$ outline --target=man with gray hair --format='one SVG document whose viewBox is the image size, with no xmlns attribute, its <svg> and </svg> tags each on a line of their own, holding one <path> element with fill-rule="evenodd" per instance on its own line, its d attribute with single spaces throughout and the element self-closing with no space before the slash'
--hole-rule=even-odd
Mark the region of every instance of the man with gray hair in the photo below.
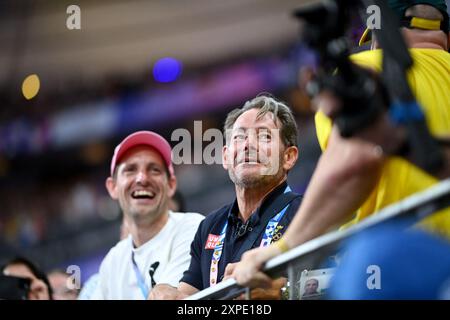
<svg viewBox="0 0 450 320">
<path fill-rule="evenodd" d="M 276 245 L 250 251 L 244 254 L 241 262 L 235 268 L 233 276 L 241 286 L 266 286 L 272 280 L 260 271 L 267 261 L 284 252 L 319 236 L 332 229 L 340 226 L 347 227 L 357 223 L 378 211 L 417 192 L 422 191 L 437 183 L 437 177 L 431 176 L 407 161 L 392 155 L 392 144 L 400 146 L 403 139 L 395 139 L 399 129 L 393 126 L 389 127 L 388 117 L 385 113 L 356 136 L 349 138 L 342 138 L 338 128 L 332 121 L 343 104 L 330 92 L 322 92 L 318 98 L 320 111 L 316 114 L 316 129 L 319 142 L 324 151 L 320 158 L 299 211 L 283 237 Z M 443 140 L 448 140 L 450 129 L 450 58 L 448 51 L 450 42 L 449 17 L 445 0 L 389 0 L 388 4 L 403 21 L 401 31 L 415 65 L 408 71 L 408 79 L 413 93 L 423 109 L 431 134 Z M 447 209 L 424 219 L 420 225 L 433 232 L 450 238 L 450 215 Z M 362 51 L 351 56 L 352 61 L 363 67 L 378 71 L 382 69 L 382 50 Z M 346 299 L 361 299 L 380 298 L 373 290 L 363 291 L 368 288 L 360 282 L 361 286 L 348 286 L 349 290 L 336 290 L 345 294 L 352 291 L 352 295 L 340 295 Z M 420 292 L 414 297 L 410 288 L 403 292 L 394 280 L 391 290 L 382 290 L 397 299 L 407 297 L 431 299 Z M 371 248 L 368 243 L 360 248 L 367 259 L 376 257 L 378 253 L 375 249 L 383 246 L 378 242 Z M 355 277 L 356 269 L 348 269 L 349 279 L 355 284 L 359 279 Z M 398 246 L 403 258 L 409 255 L 401 242 Z M 419 264 L 409 263 L 408 274 L 414 274 L 412 269 Z M 398 277 L 405 278 L 404 268 L 398 268 Z M 448 171 L 448 165 L 438 176 L 442 179 Z M 377 40 L 373 38 L 372 49 L 378 48 Z M 413 278 L 405 282 L 417 284 L 417 280 Z M 411 245 L 411 260 L 416 253 Z M 395 243 L 389 242 L 389 249 L 395 248 Z M 421 274 L 422 269 L 416 269 L 417 274 Z M 372 255 L 366 250 L 372 250 Z M 425 247 L 421 242 L 421 249 Z"/>
<path fill-rule="evenodd" d="M 232 273 L 235 262 L 239 261 L 243 253 L 252 248 L 266 246 L 278 240 L 287 228 L 301 202 L 301 196 L 293 192 L 287 183 L 287 174 L 293 167 L 298 159 L 297 136 L 297 127 L 291 111 L 288 106 L 264 94 L 249 101 L 241 108 L 233 110 L 228 114 L 224 128 L 226 142 L 222 154 L 223 165 L 235 186 L 236 198 L 233 202 L 209 214 L 200 225 L 191 247 L 191 260 L 190 265 L 177 288 L 162 284 L 157 285 L 150 295 L 150 299 L 180 299 L 193 294 L 198 291 L 217 284 Z M 256 293 L 261 298 L 279 298 L 280 289 L 284 283 L 282 279 L 273 284 L 271 290 L 255 292 L 252 298 L 257 298 Z"/>
</svg>

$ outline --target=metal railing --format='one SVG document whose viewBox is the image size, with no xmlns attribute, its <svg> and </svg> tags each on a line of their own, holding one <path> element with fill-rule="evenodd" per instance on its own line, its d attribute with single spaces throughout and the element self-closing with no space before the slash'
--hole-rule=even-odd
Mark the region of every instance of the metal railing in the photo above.
<svg viewBox="0 0 450 320">
<path fill-rule="evenodd" d="M 360 232 L 379 225 L 385 222 L 392 221 L 409 217 L 409 222 L 413 224 L 432 214 L 446 207 L 450 207 L 450 179 L 447 179 L 421 192 L 415 194 L 383 209 L 350 228 L 343 230 L 334 231 L 318 237 L 288 251 L 268 261 L 264 268 L 264 272 L 273 277 L 283 276 L 287 273 L 290 284 L 294 284 L 296 270 L 312 269 L 317 267 L 324 259 L 337 250 L 342 241 Z M 185 299 L 188 300 L 230 299 L 245 293 L 249 296 L 250 288 L 245 288 L 238 285 L 234 279 L 228 279 L 212 287 L 207 288 Z M 294 290 L 290 290 L 289 295 L 290 300 L 294 298 Z"/>
</svg>

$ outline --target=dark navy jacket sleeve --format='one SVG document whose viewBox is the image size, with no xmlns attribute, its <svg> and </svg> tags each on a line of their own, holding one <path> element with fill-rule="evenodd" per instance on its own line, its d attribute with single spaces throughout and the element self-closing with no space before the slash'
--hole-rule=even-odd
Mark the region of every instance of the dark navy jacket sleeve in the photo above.
<svg viewBox="0 0 450 320">
<path fill-rule="evenodd" d="M 188 270 L 184 272 L 181 282 L 184 282 L 200 290 L 202 290 L 209 286 L 209 272 L 212 255 L 214 250 L 213 249 L 205 250 L 206 242 L 209 234 L 219 234 L 225 220 L 223 219 L 227 217 L 228 207 L 230 206 L 225 206 L 217 210 L 208 214 L 200 224 L 191 246 L 191 261 Z"/>
<path fill-rule="evenodd" d="M 193 241 L 191 244 L 191 259 L 190 264 L 188 270 L 185 271 L 181 280 L 181 282 L 184 282 L 198 289 L 198 290 L 202 290 L 203 288 L 202 278 L 201 257 L 203 242 L 202 231 L 205 227 L 205 219 L 200 224 Z"/>
</svg>

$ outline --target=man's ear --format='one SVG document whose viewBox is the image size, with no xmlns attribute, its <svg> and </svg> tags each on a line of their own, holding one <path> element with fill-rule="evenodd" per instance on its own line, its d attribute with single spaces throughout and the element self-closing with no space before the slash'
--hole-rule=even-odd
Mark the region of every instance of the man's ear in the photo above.
<svg viewBox="0 0 450 320">
<path fill-rule="evenodd" d="M 229 166 L 228 163 L 229 159 L 228 154 L 228 148 L 225 144 L 222 149 L 222 164 L 224 169 L 227 170 L 228 170 Z"/>
<path fill-rule="evenodd" d="M 295 146 L 289 146 L 284 152 L 284 159 L 283 168 L 287 171 L 291 170 L 294 166 L 297 161 L 299 153 L 299 151 L 297 147 Z"/>
<path fill-rule="evenodd" d="M 169 189 L 168 193 L 169 197 L 171 197 L 175 194 L 177 186 L 177 181 L 176 177 L 172 175 L 172 176 L 169 177 L 168 182 Z"/>
<path fill-rule="evenodd" d="M 111 197 L 112 198 L 116 200 L 118 199 L 117 188 L 116 189 L 116 184 L 115 180 L 111 177 L 108 177 L 105 182 L 106 189 L 107 189 L 109 194 Z"/>
</svg>

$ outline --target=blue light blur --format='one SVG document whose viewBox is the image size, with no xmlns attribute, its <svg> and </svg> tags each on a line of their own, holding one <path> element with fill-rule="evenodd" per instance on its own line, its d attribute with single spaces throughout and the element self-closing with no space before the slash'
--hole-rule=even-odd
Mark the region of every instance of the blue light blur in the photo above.
<svg viewBox="0 0 450 320">
<path fill-rule="evenodd" d="M 173 58 L 169 57 L 159 59 L 154 65 L 153 70 L 154 79 L 159 82 L 163 83 L 167 83 L 175 81 L 181 74 L 182 70 L 182 63 L 177 60 Z"/>
</svg>

